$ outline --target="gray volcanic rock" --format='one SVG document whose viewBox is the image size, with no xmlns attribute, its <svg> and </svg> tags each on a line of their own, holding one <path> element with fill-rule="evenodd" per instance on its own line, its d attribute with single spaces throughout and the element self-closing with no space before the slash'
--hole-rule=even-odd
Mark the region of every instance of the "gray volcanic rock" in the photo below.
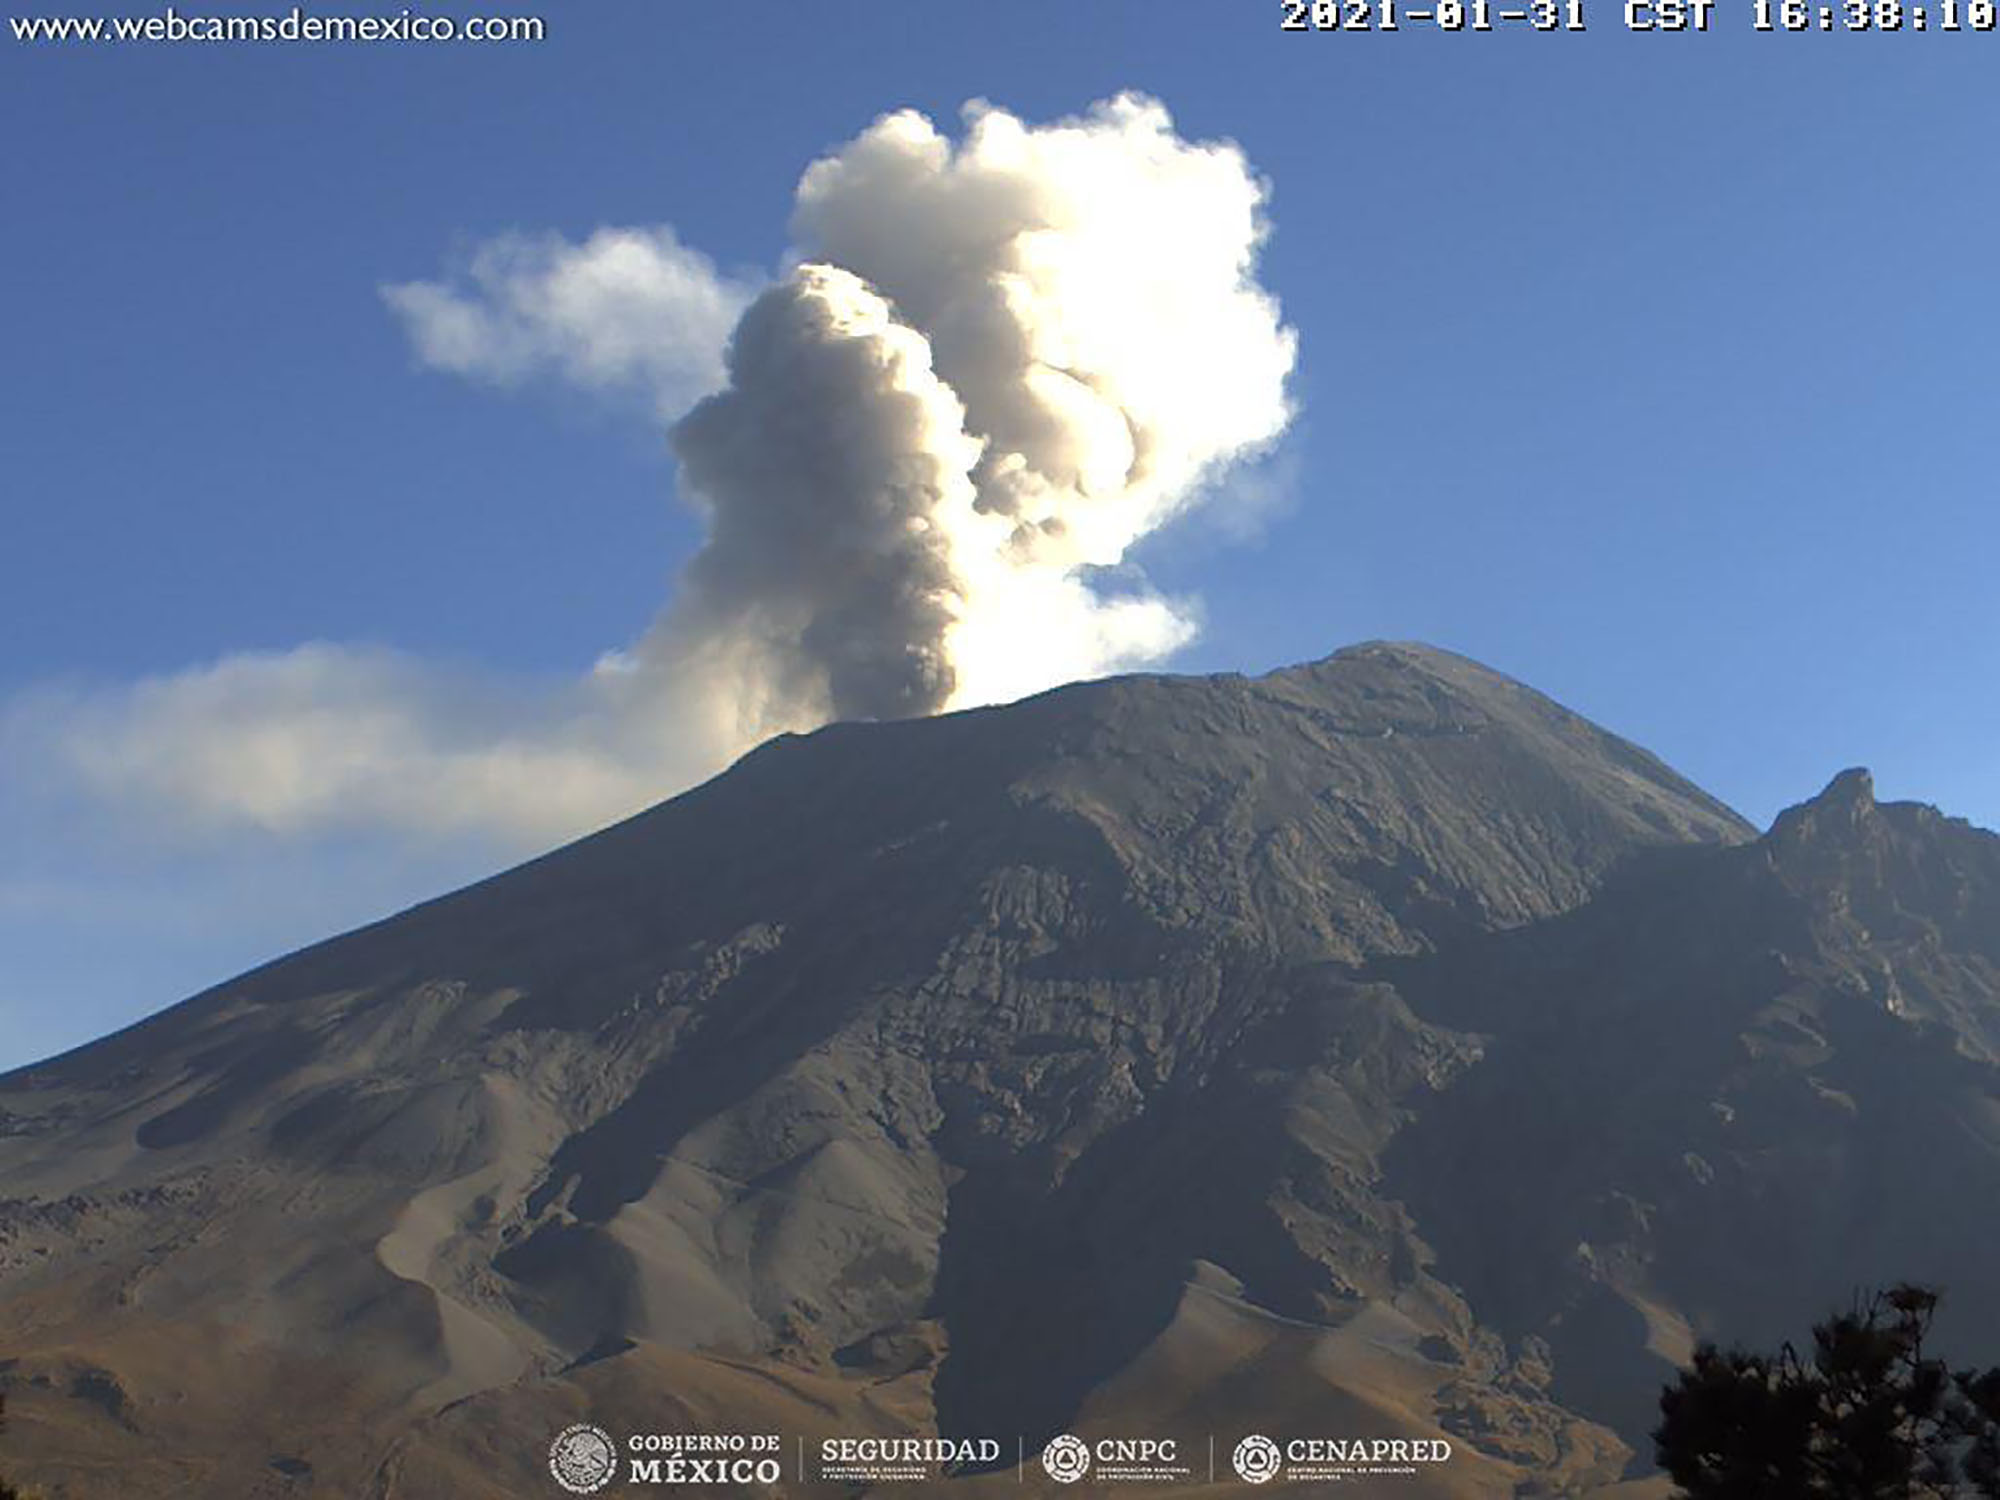
<svg viewBox="0 0 2000 1500">
<path fill-rule="evenodd" d="M 26 1475 L 79 1496 L 115 1473 L 119 1493 L 498 1495 L 542 1492 L 547 1436 L 582 1416 L 635 1429 L 1048 1435 L 1056 1430 L 1450 1434 L 1460 1456 L 1410 1494 L 1577 1492 L 1615 1481 L 1644 1439 L 1638 1399 L 1693 1331 L 1760 1336 L 1871 1276 L 1939 1273 L 1974 1332 L 2000 1331 L 1968 1287 L 1993 1197 L 1929 1210 L 1934 1256 L 1919 1256 L 1918 1202 L 1995 1164 L 1996 839 L 1921 809 L 1879 808 L 1851 777 L 1763 837 L 1649 756 L 1494 672 L 1427 648 L 1371 644 L 1261 679 L 1133 677 L 1070 687 L 1005 708 L 777 739 L 695 792 L 503 876 L 258 970 L 91 1047 L 0 1080 L 0 1370 Z"/>
</svg>

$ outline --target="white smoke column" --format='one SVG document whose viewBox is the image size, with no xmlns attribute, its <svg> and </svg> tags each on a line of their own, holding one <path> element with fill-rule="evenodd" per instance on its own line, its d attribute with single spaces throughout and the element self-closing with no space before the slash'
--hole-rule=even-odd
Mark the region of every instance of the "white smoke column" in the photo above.
<svg viewBox="0 0 2000 1500">
<path fill-rule="evenodd" d="M 1135 543 L 1214 491 L 1219 471 L 1276 439 L 1286 425 L 1295 339 L 1256 280 L 1265 191 L 1235 145 L 1186 142 L 1157 102 L 1129 95 L 1045 127 L 975 103 L 957 146 L 916 113 L 891 114 L 806 171 L 797 191 L 790 270 L 757 298 L 666 229 L 600 231 L 582 243 L 514 235 L 487 243 L 456 277 L 384 290 L 426 363 L 490 383 L 553 377 L 603 395 L 641 394 L 674 428 L 685 491 L 709 529 L 670 606 L 638 643 L 569 682 L 530 683 L 386 651 L 327 644 L 233 657 L 158 679 L 95 690 L 46 690 L 0 706 L 0 781 L 54 769 L 82 782 L 92 801 L 188 832 L 249 827 L 290 838 L 367 826 L 417 836 L 476 834 L 531 848 L 603 825 L 686 787 L 774 732 L 1010 699 L 1066 681 L 1159 661 L 1194 633 L 1189 604 L 1160 598 L 1124 568 L 1115 593 L 1103 581 Z"/>
<path fill-rule="evenodd" d="M 640 656 L 671 656 L 723 629 L 765 664 L 753 696 L 765 729 L 820 717 L 890 717 L 1002 699 L 1074 678 L 1158 660 L 1193 634 L 1187 611 L 1148 593 L 1103 596 L 1090 579 L 1195 500 L 1223 466 L 1270 443 L 1285 428 L 1295 339 L 1254 277 L 1265 191 L 1236 146 L 1184 142 L 1159 103 L 1128 94 L 1075 119 L 1036 128 L 984 103 L 968 106 L 966 140 L 956 148 L 918 113 L 893 113 L 803 175 L 792 226 L 804 264 L 745 314 L 731 354 L 731 388 L 695 409 L 675 433 L 687 490 L 711 513 L 715 539 L 690 570 L 691 606 L 673 611 Z"/>
<path fill-rule="evenodd" d="M 951 668 L 943 645 L 962 586 L 952 567 L 959 544 L 951 529 L 976 521 L 971 471 L 981 447 L 966 435 L 959 401 L 932 371 L 927 341 L 895 319 L 887 303 L 854 275 L 831 266 L 807 265 L 754 303 L 737 328 L 729 350 L 730 388 L 699 405 L 675 430 L 685 489 L 709 506 L 709 539 L 684 576 L 681 595 L 657 635 L 668 654 L 690 642 L 743 641 L 766 702 L 752 719 L 817 722 L 830 717 L 891 717 L 931 712 L 950 694 Z"/>
</svg>

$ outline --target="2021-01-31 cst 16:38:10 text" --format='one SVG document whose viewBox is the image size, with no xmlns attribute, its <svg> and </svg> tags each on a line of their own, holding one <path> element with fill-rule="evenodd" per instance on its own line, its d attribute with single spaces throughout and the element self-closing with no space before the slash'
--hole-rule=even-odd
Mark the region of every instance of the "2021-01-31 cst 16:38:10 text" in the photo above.
<svg viewBox="0 0 2000 1500">
<path fill-rule="evenodd" d="M 1548 32 L 1581 32 L 1589 29 L 1590 13 L 1608 8 L 1626 30 L 1637 32 L 1707 32 L 1719 28 L 1718 0 L 1592 0 L 1587 10 L 1586 0 L 1279 0 L 1281 30 L 1296 32 L 1394 32 L 1406 29 L 1433 29 L 1450 32 L 1514 29 Z M 2000 0 L 1771 0 L 1736 0 L 1726 14 L 1742 17 L 1752 30 L 1766 32 L 1994 33 Z"/>
</svg>

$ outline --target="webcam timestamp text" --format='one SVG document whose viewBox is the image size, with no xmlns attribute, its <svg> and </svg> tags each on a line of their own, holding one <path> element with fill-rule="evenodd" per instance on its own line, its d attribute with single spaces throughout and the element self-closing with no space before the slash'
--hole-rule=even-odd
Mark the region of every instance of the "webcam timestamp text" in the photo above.
<svg viewBox="0 0 2000 1500">
<path fill-rule="evenodd" d="M 1281 30 L 1305 32 L 1391 32 L 1430 27 L 1448 32 L 1516 29 L 1549 32 L 1587 31 L 1586 0 L 1281 0 Z M 1999 0 L 1790 0 L 1748 0 L 1741 7 L 1753 30 L 1764 32 L 1994 32 Z M 1717 0 L 1608 0 L 1625 29 L 1638 32 L 1705 32 L 1715 29 Z"/>
</svg>

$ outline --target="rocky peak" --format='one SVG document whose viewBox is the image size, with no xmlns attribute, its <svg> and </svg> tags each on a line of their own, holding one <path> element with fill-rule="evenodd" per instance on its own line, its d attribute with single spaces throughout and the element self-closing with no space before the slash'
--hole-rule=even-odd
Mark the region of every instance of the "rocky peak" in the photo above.
<svg viewBox="0 0 2000 1500">
<path fill-rule="evenodd" d="M 1783 847 L 1851 841 L 1851 836 L 1873 820 L 1877 811 L 1872 774 L 1867 768 L 1855 767 L 1840 771 L 1817 796 L 1783 811 L 1772 826 L 1772 842 Z"/>
</svg>

